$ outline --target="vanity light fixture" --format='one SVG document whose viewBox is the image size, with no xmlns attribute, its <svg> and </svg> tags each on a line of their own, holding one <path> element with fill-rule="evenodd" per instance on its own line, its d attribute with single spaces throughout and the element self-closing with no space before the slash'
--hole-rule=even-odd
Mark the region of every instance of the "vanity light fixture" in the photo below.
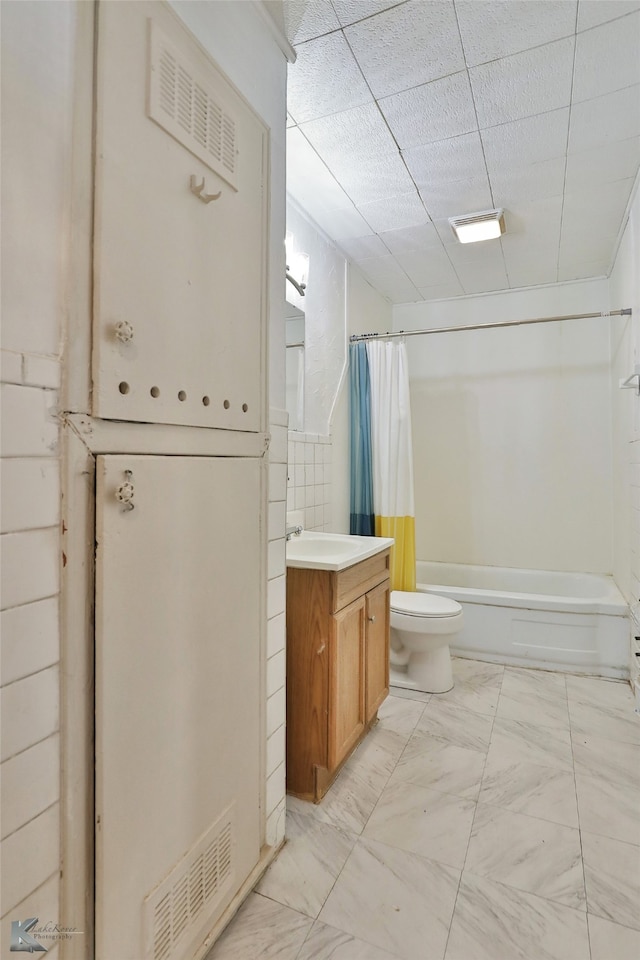
<svg viewBox="0 0 640 960">
<path fill-rule="evenodd" d="M 297 291 L 300 296 L 303 297 L 305 296 L 306 284 L 305 282 L 298 282 L 292 275 L 289 271 L 289 266 L 287 265 L 285 274 L 286 280 L 290 281 Z"/>
<path fill-rule="evenodd" d="M 504 214 L 502 208 L 464 216 L 449 218 L 449 222 L 456 237 L 460 243 L 469 243 L 498 238 L 505 232 Z"/>
<path fill-rule="evenodd" d="M 285 240 L 286 252 L 286 280 L 290 281 L 297 291 L 300 296 L 304 298 L 307 283 L 309 264 L 309 258 L 307 254 L 294 252 L 294 242 L 293 235 L 287 231 Z"/>
</svg>

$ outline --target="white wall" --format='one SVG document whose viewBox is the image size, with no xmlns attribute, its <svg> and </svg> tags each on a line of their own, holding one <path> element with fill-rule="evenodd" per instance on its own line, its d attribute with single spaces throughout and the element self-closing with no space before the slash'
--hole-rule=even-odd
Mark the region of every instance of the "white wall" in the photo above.
<svg viewBox="0 0 640 960">
<path fill-rule="evenodd" d="M 612 501 L 609 321 L 597 319 L 470 332 L 462 332 L 407 338 L 410 365 L 416 496 L 416 545 L 418 558 L 474 564 L 610 573 L 612 569 Z M 395 329 L 413 329 L 608 310 L 608 284 L 603 279 L 438 302 L 397 306 L 393 312 Z"/>
<path fill-rule="evenodd" d="M 637 390 L 619 390 L 619 379 L 626 379 L 640 360 L 640 191 L 637 190 L 610 279 L 611 309 L 632 307 L 632 318 L 611 318 L 611 343 L 612 365 L 611 373 L 612 407 L 614 504 L 614 560 L 613 571 L 617 584 L 632 607 L 637 611 L 640 626 L 640 475 L 640 398 Z"/>
<path fill-rule="evenodd" d="M 293 235 L 295 250 L 309 255 L 309 274 L 305 297 L 299 297 L 291 283 L 286 284 L 286 299 L 305 312 L 305 432 L 325 436 L 329 434 L 332 407 L 344 367 L 346 355 L 345 297 L 346 257 L 297 205 L 287 198 L 286 230 Z"/>
<path fill-rule="evenodd" d="M 68 267 L 69 181 L 76 4 L 23 2 L 3 4 L 2 13 L 2 519 L 2 877 L 2 954 L 9 955 L 10 920 L 36 916 L 43 922 L 59 920 L 60 814 L 59 676 L 60 488 L 59 429 L 56 417 L 60 382 L 60 343 L 70 282 Z"/>
</svg>

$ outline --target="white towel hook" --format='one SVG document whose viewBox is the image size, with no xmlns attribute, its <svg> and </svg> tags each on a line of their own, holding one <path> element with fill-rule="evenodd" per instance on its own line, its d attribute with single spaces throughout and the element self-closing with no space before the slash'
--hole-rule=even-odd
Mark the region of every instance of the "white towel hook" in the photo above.
<svg viewBox="0 0 640 960">
<path fill-rule="evenodd" d="M 191 192 L 203 202 L 208 203 L 218 199 L 221 195 L 222 191 L 220 191 L 216 194 L 208 194 L 204 192 L 205 184 L 205 179 L 203 176 L 201 184 L 197 184 L 197 178 L 195 175 L 191 175 L 189 185 Z"/>
</svg>

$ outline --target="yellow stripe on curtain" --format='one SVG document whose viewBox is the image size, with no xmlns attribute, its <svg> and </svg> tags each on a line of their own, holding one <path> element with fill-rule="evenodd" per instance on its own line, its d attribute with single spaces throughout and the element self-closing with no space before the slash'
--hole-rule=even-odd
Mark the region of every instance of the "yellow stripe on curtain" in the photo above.
<svg viewBox="0 0 640 960">
<path fill-rule="evenodd" d="M 387 517 L 375 515 L 375 535 L 383 537 L 393 537 L 395 541 L 390 554 L 391 568 L 391 590 L 415 591 L 416 585 L 415 517 L 411 516 L 397 517 Z"/>
</svg>

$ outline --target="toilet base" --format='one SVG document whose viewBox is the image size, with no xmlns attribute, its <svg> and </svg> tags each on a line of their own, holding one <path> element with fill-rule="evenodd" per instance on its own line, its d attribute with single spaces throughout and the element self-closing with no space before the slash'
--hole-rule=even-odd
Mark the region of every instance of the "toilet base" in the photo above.
<svg viewBox="0 0 640 960">
<path fill-rule="evenodd" d="M 390 684 L 396 686 L 428 693 L 445 693 L 452 689 L 454 685 L 449 645 L 441 645 L 430 651 L 424 652 L 412 652 L 406 671 L 397 669 L 392 666 L 390 670 Z"/>
</svg>

